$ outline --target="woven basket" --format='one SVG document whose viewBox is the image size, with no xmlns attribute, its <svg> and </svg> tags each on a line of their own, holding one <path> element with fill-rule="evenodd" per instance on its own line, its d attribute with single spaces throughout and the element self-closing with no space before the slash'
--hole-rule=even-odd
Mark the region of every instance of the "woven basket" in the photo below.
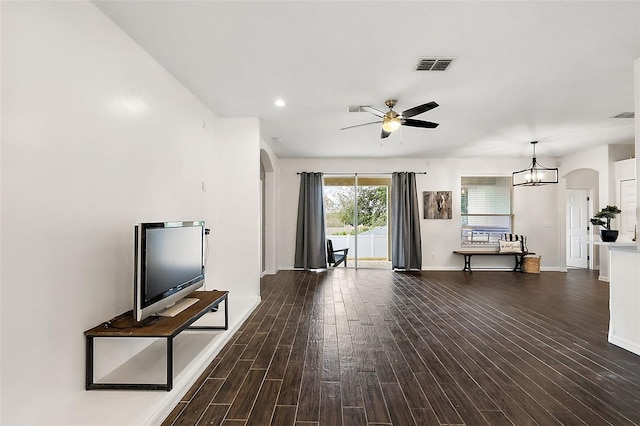
<svg viewBox="0 0 640 426">
<path fill-rule="evenodd" d="M 523 261 L 522 269 L 524 273 L 540 274 L 540 264 L 541 256 L 524 256 Z"/>
</svg>

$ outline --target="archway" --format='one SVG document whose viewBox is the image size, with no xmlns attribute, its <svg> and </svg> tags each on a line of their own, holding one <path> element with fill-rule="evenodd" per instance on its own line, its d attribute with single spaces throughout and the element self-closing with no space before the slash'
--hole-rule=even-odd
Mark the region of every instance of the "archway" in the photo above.
<svg viewBox="0 0 640 426">
<path fill-rule="evenodd" d="M 274 165 L 269 153 L 265 150 L 261 148 L 260 153 L 261 209 L 261 274 L 272 274 L 276 272 L 275 244 L 275 188 Z"/>
</svg>

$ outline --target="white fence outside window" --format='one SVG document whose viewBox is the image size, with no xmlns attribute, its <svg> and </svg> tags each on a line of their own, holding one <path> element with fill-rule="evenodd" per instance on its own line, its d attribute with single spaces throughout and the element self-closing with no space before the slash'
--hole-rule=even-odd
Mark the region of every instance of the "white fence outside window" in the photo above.
<svg viewBox="0 0 640 426">
<path fill-rule="evenodd" d="M 388 235 L 363 234 L 358 236 L 358 257 L 364 259 L 389 259 L 388 250 Z M 333 244 L 333 248 L 336 250 L 344 248 L 349 248 L 349 259 L 354 258 L 355 250 L 355 235 L 327 235 L 326 238 L 331 240 Z"/>
</svg>

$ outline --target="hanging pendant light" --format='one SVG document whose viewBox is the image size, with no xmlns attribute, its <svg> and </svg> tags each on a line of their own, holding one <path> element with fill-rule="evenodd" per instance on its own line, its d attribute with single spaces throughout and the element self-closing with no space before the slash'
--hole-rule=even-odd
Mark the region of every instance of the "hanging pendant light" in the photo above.
<svg viewBox="0 0 640 426">
<path fill-rule="evenodd" d="M 525 169 L 512 173 L 512 186 L 536 186 L 548 184 L 554 184 L 558 183 L 558 168 L 546 168 L 537 163 L 535 148 L 538 141 L 532 141 L 533 149 L 533 153 L 532 162 Z"/>
</svg>

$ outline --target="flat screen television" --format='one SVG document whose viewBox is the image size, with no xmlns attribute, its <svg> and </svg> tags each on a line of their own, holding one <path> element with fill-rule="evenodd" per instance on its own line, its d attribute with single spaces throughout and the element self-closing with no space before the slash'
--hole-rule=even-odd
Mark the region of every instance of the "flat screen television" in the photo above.
<svg viewBox="0 0 640 426">
<path fill-rule="evenodd" d="M 191 293 L 204 285 L 205 275 L 205 225 L 203 221 L 174 221 L 165 222 L 141 223 L 135 226 L 134 249 L 135 256 L 134 269 L 134 316 L 136 321 L 140 321 L 152 315 L 173 316 L 192 304 L 198 299 L 184 299 Z"/>
</svg>

